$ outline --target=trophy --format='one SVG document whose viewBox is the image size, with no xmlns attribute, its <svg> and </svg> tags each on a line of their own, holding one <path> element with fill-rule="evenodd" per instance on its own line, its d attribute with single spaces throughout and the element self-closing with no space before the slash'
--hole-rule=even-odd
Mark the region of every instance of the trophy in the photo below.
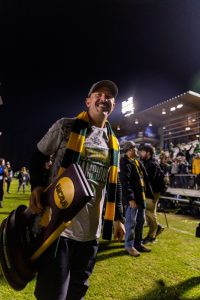
<svg viewBox="0 0 200 300">
<path fill-rule="evenodd" d="M 71 164 L 61 175 L 56 178 L 56 180 L 47 187 L 42 196 L 42 202 L 44 209 L 41 214 L 32 214 L 28 207 L 21 205 L 15 210 L 11 212 L 9 216 L 2 222 L 0 229 L 0 260 L 4 276 L 11 287 L 16 290 L 21 290 L 26 286 L 28 282 L 32 280 L 37 272 L 37 265 L 38 259 L 43 253 L 70 223 L 74 216 L 83 208 L 86 203 L 92 199 L 93 194 L 85 176 L 81 168 L 78 164 Z"/>
</svg>

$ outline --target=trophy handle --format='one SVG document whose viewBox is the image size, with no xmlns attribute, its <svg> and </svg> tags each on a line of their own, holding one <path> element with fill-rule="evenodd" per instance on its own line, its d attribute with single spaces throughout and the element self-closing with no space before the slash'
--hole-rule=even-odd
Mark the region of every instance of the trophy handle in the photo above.
<svg viewBox="0 0 200 300">
<path fill-rule="evenodd" d="M 67 221 L 69 222 L 64 222 L 60 224 L 56 230 L 51 234 L 37 250 L 30 258 L 31 261 L 33 262 L 39 258 L 43 253 L 57 238 L 63 231 L 64 229 L 70 225 L 71 221 Z"/>
</svg>

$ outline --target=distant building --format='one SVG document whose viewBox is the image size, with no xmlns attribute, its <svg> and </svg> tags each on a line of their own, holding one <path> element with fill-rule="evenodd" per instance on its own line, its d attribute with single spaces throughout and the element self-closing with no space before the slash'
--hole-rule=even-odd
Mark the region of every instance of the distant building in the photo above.
<svg viewBox="0 0 200 300">
<path fill-rule="evenodd" d="M 200 136 L 200 94 L 192 91 L 188 91 L 175 97 L 160 103 L 145 110 L 137 113 L 121 120 L 116 126 L 120 126 L 120 131 L 115 131 L 120 141 L 133 139 L 136 143 L 141 143 L 148 142 L 160 148 L 168 148 L 170 143 L 176 145 L 180 143 L 189 143 L 190 141 L 199 140 Z"/>
</svg>

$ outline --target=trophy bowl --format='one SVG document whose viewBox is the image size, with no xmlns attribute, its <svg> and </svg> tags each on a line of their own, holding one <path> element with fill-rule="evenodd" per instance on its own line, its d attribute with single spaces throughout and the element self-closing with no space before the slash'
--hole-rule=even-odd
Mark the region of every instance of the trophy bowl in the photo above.
<svg viewBox="0 0 200 300">
<path fill-rule="evenodd" d="M 63 172 L 54 182 L 49 185 L 43 194 L 42 201 L 44 205 L 44 211 L 40 214 L 32 214 L 29 208 L 22 204 L 14 210 L 10 214 L 2 223 L 0 227 L 0 261 L 3 273 L 7 281 L 12 288 L 16 290 L 22 290 L 35 276 L 37 272 L 37 267 L 38 259 L 67 226 L 76 214 L 93 198 L 93 194 L 85 176 L 81 168 L 78 164 L 73 164 L 66 168 Z"/>
</svg>

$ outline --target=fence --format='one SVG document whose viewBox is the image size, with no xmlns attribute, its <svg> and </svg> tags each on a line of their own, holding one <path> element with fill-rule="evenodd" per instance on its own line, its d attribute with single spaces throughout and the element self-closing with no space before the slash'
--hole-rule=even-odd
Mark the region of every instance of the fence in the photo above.
<svg viewBox="0 0 200 300">
<path fill-rule="evenodd" d="M 161 195 L 160 200 L 158 205 L 158 209 L 163 210 L 177 208 L 183 213 L 188 213 L 194 216 L 200 216 L 200 192 L 199 175 L 187 174 L 177 174 L 169 177 L 169 186 L 165 194 Z"/>
</svg>

